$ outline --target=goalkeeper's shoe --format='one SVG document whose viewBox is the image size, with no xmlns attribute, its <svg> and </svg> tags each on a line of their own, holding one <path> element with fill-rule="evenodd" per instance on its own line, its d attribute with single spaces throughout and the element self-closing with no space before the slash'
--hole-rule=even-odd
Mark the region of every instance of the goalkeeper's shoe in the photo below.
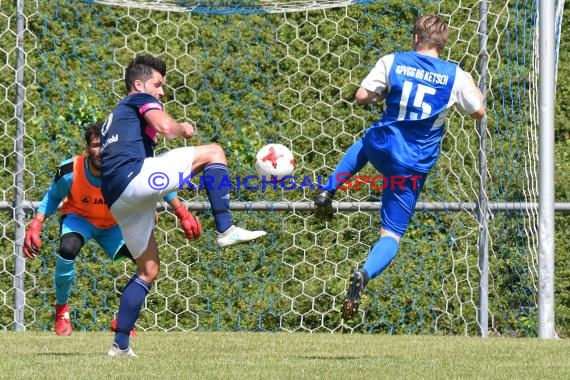
<svg viewBox="0 0 570 380">
<path fill-rule="evenodd" d="M 111 331 L 115 332 L 117 328 L 117 324 L 118 322 L 116 317 L 115 317 L 112 322 L 110 328 Z M 137 335 L 137 333 L 134 327 L 130 332 L 129 336 L 132 337 L 136 337 Z"/>
<path fill-rule="evenodd" d="M 341 310 L 342 317 L 344 320 L 348 320 L 355 316 L 358 311 L 360 300 L 363 294 L 367 284 L 369 280 L 369 276 L 365 270 L 361 269 L 354 272 L 351 277 L 351 283 L 345 299 L 343 302 Z"/>
<path fill-rule="evenodd" d="M 217 240 L 218 245 L 223 248 L 231 246 L 237 244 L 250 241 L 258 238 L 267 234 L 265 231 L 251 231 L 232 225 L 229 229 L 222 233 L 218 233 Z"/>
<path fill-rule="evenodd" d="M 314 199 L 314 207 L 315 205 L 314 213 L 316 218 L 323 221 L 328 221 L 332 220 L 334 211 L 332 205 L 333 193 L 327 190 L 326 190 L 317 194 Z"/>
<path fill-rule="evenodd" d="M 54 328 L 56 335 L 63 336 L 67 336 L 71 335 L 72 331 L 72 326 L 69 313 L 69 309 L 68 304 L 58 305 L 57 303 L 55 306 L 55 326 Z"/>
<path fill-rule="evenodd" d="M 118 345 L 114 342 L 107 352 L 107 355 L 112 357 L 121 356 L 133 357 L 137 357 L 137 356 L 131 348 L 130 346 L 123 350 L 120 349 Z"/>
</svg>

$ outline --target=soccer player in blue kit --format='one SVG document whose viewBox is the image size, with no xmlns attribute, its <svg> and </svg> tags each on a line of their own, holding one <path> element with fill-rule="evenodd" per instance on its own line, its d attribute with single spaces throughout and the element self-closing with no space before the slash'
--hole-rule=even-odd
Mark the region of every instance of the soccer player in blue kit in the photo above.
<svg viewBox="0 0 570 380">
<path fill-rule="evenodd" d="M 249 231 L 233 225 L 229 208 L 230 204 L 229 187 L 224 184 L 228 177 L 227 161 L 223 149 L 216 144 L 177 148 L 155 157 L 154 152 L 157 136 L 161 135 L 170 139 L 180 137 L 188 138 L 194 135 L 194 128 L 190 123 L 184 122 L 179 123 L 164 111 L 159 98 L 165 94 L 163 89 L 167 65 L 159 58 L 151 55 L 142 55 L 134 58 L 127 67 L 125 73 L 125 83 L 128 93 L 113 110 L 103 126 L 101 143 L 102 161 L 102 192 L 111 212 L 118 222 L 127 246 L 137 265 L 137 271 L 123 290 L 119 309 L 114 343 L 107 353 L 111 356 L 136 356 L 129 344 L 129 332 L 134 326 L 151 285 L 158 275 L 160 266 L 159 254 L 153 230 L 156 202 L 166 194 L 181 188 L 181 181 L 197 173 L 203 172 L 204 177 L 211 179 L 205 186 L 215 221 L 218 246 L 225 247 L 253 240 L 265 235 L 265 231 Z"/>
<path fill-rule="evenodd" d="M 373 246 L 363 267 L 352 273 L 350 285 L 341 309 L 342 318 L 347 321 L 357 313 L 361 297 L 369 280 L 379 275 L 391 262 L 397 254 L 400 240 L 407 228 L 414 211 L 419 194 L 429 172 L 436 162 L 440 151 L 440 143 L 445 133 L 444 122 L 451 107 L 455 105 L 461 113 L 480 119 L 485 116 L 483 96 L 470 75 L 456 64 L 439 59 L 439 55 L 446 45 L 449 35 L 448 26 L 439 15 L 425 15 L 417 18 L 414 23 L 413 34 L 414 51 L 398 52 L 381 57 L 363 81 L 355 96 L 356 102 L 361 105 L 379 102 L 385 99 L 386 107 L 382 117 L 367 129 L 362 137 L 349 148 L 338 164 L 325 187 L 314 199 L 315 215 L 323 220 L 332 217 L 332 199 L 338 188 L 368 162 L 389 182 L 382 191 L 381 224 L 380 238 Z"/>
<path fill-rule="evenodd" d="M 101 123 L 94 123 L 85 129 L 86 154 L 76 156 L 64 161 L 59 165 L 53 181 L 36 212 L 35 216 L 29 226 L 24 241 L 23 252 L 28 259 L 33 259 L 39 254 L 42 243 L 40 237 L 44 220 L 54 213 L 59 204 L 63 201 L 61 208 L 60 229 L 61 235 L 57 252 L 54 279 L 56 304 L 55 305 L 55 321 L 54 330 L 57 335 L 68 336 L 73 331 L 68 302 L 75 277 L 75 261 L 82 247 L 91 240 L 95 240 L 112 261 L 122 258 L 132 258 L 124 243 L 120 229 L 104 201 L 101 189 L 101 168 L 100 145 Z M 187 236 L 193 236 L 193 229 L 196 221 L 193 215 L 187 211 L 175 192 L 165 195 L 164 200 L 173 208 Z M 113 320 L 112 327 L 116 324 L 116 320 Z"/>
</svg>

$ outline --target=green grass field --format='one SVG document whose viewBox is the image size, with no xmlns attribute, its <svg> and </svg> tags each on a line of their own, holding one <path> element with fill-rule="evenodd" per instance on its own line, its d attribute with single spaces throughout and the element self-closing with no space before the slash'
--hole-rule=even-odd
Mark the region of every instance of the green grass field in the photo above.
<svg viewBox="0 0 570 380">
<path fill-rule="evenodd" d="M 0 379 L 256 379 L 510 379 L 570 379 L 570 340 L 549 341 L 536 339 L 479 338 L 467 337 L 405 336 L 288 333 L 180 333 L 141 332 L 133 341 L 133 347 L 139 358 L 110 358 L 105 354 L 112 341 L 111 333 L 75 333 L 70 337 L 58 337 L 51 333 L 0 333 L 0 343 L 3 351 L 0 360 Z"/>
</svg>

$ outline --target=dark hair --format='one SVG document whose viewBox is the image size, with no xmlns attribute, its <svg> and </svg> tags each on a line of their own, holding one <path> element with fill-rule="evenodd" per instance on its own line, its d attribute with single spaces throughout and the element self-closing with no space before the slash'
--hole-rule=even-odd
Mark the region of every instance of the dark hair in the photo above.
<svg viewBox="0 0 570 380">
<path fill-rule="evenodd" d="M 140 55 L 134 58 L 128 65 L 125 72 L 125 84 L 128 93 L 130 91 L 133 84 L 136 80 L 146 81 L 152 76 L 154 71 L 156 71 L 164 77 L 166 73 L 166 63 L 161 59 L 152 55 Z"/>
<path fill-rule="evenodd" d="M 85 139 L 87 145 L 90 145 L 92 137 L 100 137 L 101 135 L 102 122 L 97 122 L 86 127 L 84 135 Z"/>
</svg>

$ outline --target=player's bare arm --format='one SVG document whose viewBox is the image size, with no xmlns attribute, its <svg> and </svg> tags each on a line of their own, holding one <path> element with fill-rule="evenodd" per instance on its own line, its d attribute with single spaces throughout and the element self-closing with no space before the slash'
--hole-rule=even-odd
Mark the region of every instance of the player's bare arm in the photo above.
<svg viewBox="0 0 570 380">
<path fill-rule="evenodd" d="M 170 139 L 180 137 L 187 138 L 193 136 L 195 132 L 193 127 L 190 123 L 186 122 L 179 123 L 164 111 L 160 110 L 150 110 L 145 115 L 145 119 L 148 123 L 151 126 L 161 135 Z"/>
<path fill-rule="evenodd" d="M 476 84 L 472 76 L 469 72 L 465 71 L 466 76 L 467 76 L 470 81 L 472 86 L 473 86 L 475 92 L 479 95 L 480 101 L 480 109 L 475 112 L 469 115 L 477 120 L 478 120 L 482 119 L 485 115 L 486 113 L 484 105 L 484 98 L 479 88 Z"/>
<path fill-rule="evenodd" d="M 473 113 L 469 115 L 477 120 L 478 120 L 482 119 L 486 114 L 485 109 L 483 105 L 483 103 L 480 104 L 482 104 L 480 109 L 474 113 Z"/>
<path fill-rule="evenodd" d="M 376 103 L 383 101 L 387 97 L 387 92 L 385 91 L 380 95 L 361 86 L 357 91 L 355 96 L 355 100 L 357 104 L 362 105 Z"/>
</svg>

